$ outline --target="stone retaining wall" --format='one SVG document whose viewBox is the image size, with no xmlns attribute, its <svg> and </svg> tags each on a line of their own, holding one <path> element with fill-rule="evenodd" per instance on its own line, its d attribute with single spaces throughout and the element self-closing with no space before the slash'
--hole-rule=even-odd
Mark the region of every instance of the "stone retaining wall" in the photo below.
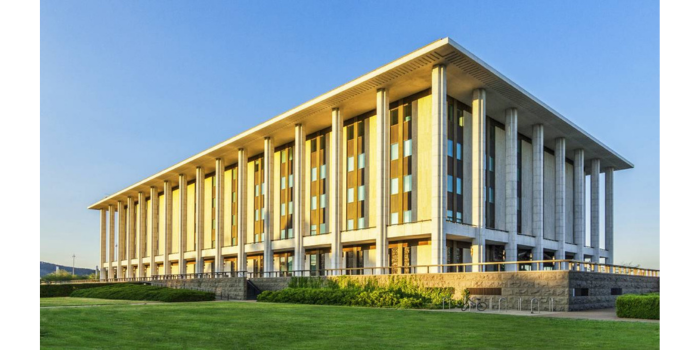
<svg viewBox="0 0 700 350">
<path fill-rule="evenodd" d="M 287 288 L 291 280 L 291 277 L 265 277 L 263 278 L 249 278 L 250 281 L 262 291 L 274 291 L 283 289 Z"/>
<path fill-rule="evenodd" d="M 582 297 L 571 296 L 569 311 L 573 311 L 593 309 L 610 308 L 614 307 L 618 295 L 611 295 L 612 288 L 621 288 L 622 294 L 639 294 L 655 292 L 660 292 L 660 281 L 659 277 L 654 277 L 610 274 L 587 272 L 571 271 L 569 274 L 569 286 L 572 291 L 576 288 L 588 288 L 588 296 L 580 296 Z"/>
<path fill-rule="evenodd" d="M 152 281 L 151 284 L 170 288 L 198 290 L 212 292 L 216 294 L 217 298 L 236 300 L 245 300 L 247 293 L 247 285 L 246 278 L 242 277 L 233 277 L 231 278 L 208 278 L 194 279 L 170 280 Z"/>
</svg>

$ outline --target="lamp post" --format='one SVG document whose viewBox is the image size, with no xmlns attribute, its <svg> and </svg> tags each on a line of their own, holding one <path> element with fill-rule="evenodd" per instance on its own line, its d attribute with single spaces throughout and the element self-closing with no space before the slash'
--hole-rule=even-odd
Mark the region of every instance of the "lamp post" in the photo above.
<svg viewBox="0 0 700 350">
<path fill-rule="evenodd" d="M 75 257 L 76 257 L 74 253 L 72 256 L 73 259 L 72 274 L 75 275 Z"/>
</svg>

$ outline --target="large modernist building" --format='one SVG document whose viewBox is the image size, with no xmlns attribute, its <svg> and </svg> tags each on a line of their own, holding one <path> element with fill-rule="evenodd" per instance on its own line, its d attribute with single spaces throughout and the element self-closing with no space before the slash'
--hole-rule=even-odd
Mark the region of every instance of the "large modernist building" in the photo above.
<svg viewBox="0 0 700 350">
<path fill-rule="evenodd" d="M 613 263 L 613 172 L 632 168 L 632 164 L 447 37 L 436 41 L 95 203 L 88 208 L 100 211 L 100 239 L 102 277 L 123 278 L 213 272 L 237 272 L 260 273 L 302 271 L 314 273 L 396 273 L 399 267 L 412 266 L 411 272 L 442 271 L 445 264 L 566 259 Z M 503 264 L 509 270 L 547 267 L 547 263 Z M 495 269 L 500 265 L 486 265 L 483 269 Z"/>
</svg>

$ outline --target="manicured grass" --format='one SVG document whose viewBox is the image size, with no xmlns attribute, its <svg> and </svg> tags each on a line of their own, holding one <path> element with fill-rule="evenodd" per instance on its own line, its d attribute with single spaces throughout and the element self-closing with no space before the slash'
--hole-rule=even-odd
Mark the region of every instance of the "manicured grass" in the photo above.
<svg viewBox="0 0 700 350">
<path fill-rule="evenodd" d="M 41 346 L 48 348 L 120 348 L 127 349 L 150 348 L 176 349 L 243 348 L 267 348 L 326 349 L 349 348 L 378 349 L 400 348 L 404 349 L 469 348 L 533 349 L 538 348 L 561 349 L 598 349 L 605 348 L 654 349 L 659 347 L 659 323 L 597 321 L 480 314 L 472 313 L 382 309 L 334 306 L 229 302 L 200 302 L 140 306 L 120 305 L 84 308 L 41 308 Z"/>
<path fill-rule="evenodd" d="M 91 298 L 83 298 L 61 297 L 55 297 L 51 298 L 40 298 L 40 307 L 67 306 L 102 305 L 108 305 L 131 304 L 139 303 L 141 301 L 123 300 L 97 299 Z M 150 303 L 158 303 L 156 302 L 147 302 Z"/>
</svg>

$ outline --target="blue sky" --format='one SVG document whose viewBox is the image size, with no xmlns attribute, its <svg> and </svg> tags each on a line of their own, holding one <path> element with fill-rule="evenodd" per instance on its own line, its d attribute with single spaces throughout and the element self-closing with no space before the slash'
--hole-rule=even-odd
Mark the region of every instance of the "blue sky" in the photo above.
<svg viewBox="0 0 700 350">
<path fill-rule="evenodd" d="M 358 1 L 243 2 L 237 1 L 41 1 L 41 260 L 70 265 L 73 252 L 79 267 L 95 267 L 99 258 L 99 213 L 85 209 L 90 204 L 182 160 L 433 41 L 448 36 L 635 164 L 635 169 L 616 173 L 615 194 L 616 263 L 631 263 L 653 268 L 659 266 L 659 6 L 657 1 L 451 1 L 437 2 Z"/>
</svg>

